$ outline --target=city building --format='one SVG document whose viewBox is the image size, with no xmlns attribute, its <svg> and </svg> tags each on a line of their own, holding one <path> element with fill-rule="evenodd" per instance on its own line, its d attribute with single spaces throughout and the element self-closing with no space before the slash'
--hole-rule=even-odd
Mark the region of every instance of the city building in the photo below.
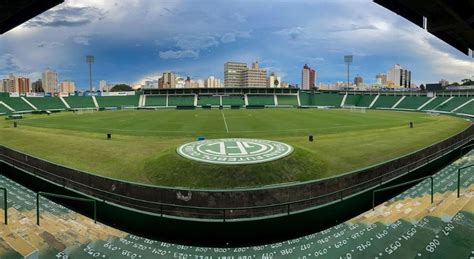
<svg viewBox="0 0 474 259">
<path fill-rule="evenodd" d="M 302 89 L 307 90 L 313 88 L 315 88 L 316 84 L 316 71 L 310 67 L 306 64 L 305 64 L 302 70 L 302 74 L 301 87 Z"/>
<path fill-rule="evenodd" d="M 448 86 L 449 85 L 449 81 L 445 80 L 446 79 L 442 79 L 438 82 L 440 83 L 442 87 Z"/>
<path fill-rule="evenodd" d="M 398 87 L 409 88 L 411 87 L 411 71 L 406 70 L 401 67 L 401 65 L 397 64 L 394 67 L 388 71 L 387 76 L 387 84 L 389 85 L 393 85 L 393 87 L 398 88 Z"/>
<path fill-rule="evenodd" d="M 268 87 L 273 88 L 282 88 L 282 84 L 281 77 L 276 74 L 273 71 L 268 78 L 267 85 Z"/>
<path fill-rule="evenodd" d="M 102 92 L 106 92 L 110 91 L 110 90 L 107 84 L 106 80 L 100 80 L 99 83 L 99 90 Z"/>
<path fill-rule="evenodd" d="M 73 93 L 77 90 L 76 89 L 74 81 L 66 80 L 65 80 L 61 82 L 60 87 L 60 92 L 65 93 Z"/>
<path fill-rule="evenodd" d="M 8 92 L 9 90 L 10 80 L 8 79 L 2 79 L 1 83 L 0 84 L 0 92 Z"/>
<path fill-rule="evenodd" d="M 383 73 L 380 73 L 376 75 L 376 83 L 379 85 L 387 85 L 387 75 Z"/>
<path fill-rule="evenodd" d="M 54 71 L 48 68 L 43 72 L 42 77 L 42 84 L 44 92 L 51 92 L 49 93 L 57 92 L 58 80 L 58 74 Z"/>
<path fill-rule="evenodd" d="M 245 87 L 245 81 L 244 74 L 247 69 L 247 64 L 245 63 L 231 62 L 227 62 L 224 66 L 224 86 L 227 87 Z"/>
<path fill-rule="evenodd" d="M 357 75 L 354 79 L 354 84 L 358 87 L 363 85 L 363 78 L 359 75 Z"/>
<path fill-rule="evenodd" d="M 44 92 L 42 85 L 42 81 L 43 80 L 39 79 L 38 80 L 32 83 L 31 91 L 34 92 Z"/>
<path fill-rule="evenodd" d="M 15 92 L 24 93 L 31 92 L 31 87 L 30 89 L 31 84 L 30 83 L 30 79 L 25 77 L 17 77 L 16 79 L 15 86 L 16 84 Z"/>
<path fill-rule="evenodd" d="M 9 74 L 8 78 L 2 80 L 1 83 L 0 87 L 0 91 L 5 92 L 20 93 L 24 93 L 31 92 L 31 83 L 29 78 L 25 77 L 18 77 L 13 74 Z"/>
<path fill-rule="evenodd" d="M 260 69 L 259 66 L 258 62 L 254 62 L 256 63 L 252 63 L 252 65 L 250 69 L 246 69 L 244 72 L 244 87 L 267 87 L 267 71 L 264 69 Z"/>
<path fill-rule="evenodd" d="M 176 74 L 172 72 L 165 72 L 159 80 L 159 88 L 175 88 L 176 86 Z"/>
<path fill-rule="evenodd" d="M 209 76 L 204 82 L 204 87 L 209 88 L 218 88 L 222 87 L 220 79 L 216 78 L 213 76 Z"/>
</svg>

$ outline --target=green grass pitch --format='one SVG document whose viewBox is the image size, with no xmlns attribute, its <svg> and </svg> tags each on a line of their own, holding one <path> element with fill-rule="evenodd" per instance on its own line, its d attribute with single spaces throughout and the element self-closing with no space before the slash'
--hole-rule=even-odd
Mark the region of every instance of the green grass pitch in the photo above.
<svg viewBox="0 0 474 259">
<path fill-rule="evenodd" d="M 463 119 L 447 116 L 431 116 L 425 113 L 368 110 L 365 114 L 346 110 L 285 109 L 237 110 L 134 110 L 108 111 L 79 114 L 68 112 L 47 115 L 26 115 L 25 119 L 19 121 L 19 128 L 13 128 L 11 121 L 1 120 L 0 125 L 0 144 L 64 165 L 104 176 L 130 181 L 165 186 L 177 186 L 197 188 L 218 188 L 251 187 L 294 182 L 300 182 L 329 177 L 366 167 L 406 154 L 442 140 L 465 129 L 471 123 Z M 196 140 L 199 135 L 209 138 L 243 137 L 276 140 L 292 145 L 296 150 L 286 158 L 266 163 L 241 166 L 214 165 L 186 160 L 175 152 L 179 145 Z M 315 136 L 315 142 L 308 142 L 309 133 Z M 112 139 L 107 141 L 105 133 L 113 133 Z M 415 127 L 410 130 L 408 122 L 414 122 Z"/>
</svg>

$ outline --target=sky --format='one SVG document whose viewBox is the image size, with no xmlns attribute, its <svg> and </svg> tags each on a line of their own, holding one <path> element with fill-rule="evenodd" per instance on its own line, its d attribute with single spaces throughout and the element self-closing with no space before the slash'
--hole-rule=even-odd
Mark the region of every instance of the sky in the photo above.
<svg viewBox="0 0 474 259">
<path fill-rule="evenodd" d="M 386 73 L 395 63 L 412 72 L 412 81 L 418 84 L 446 79 L 451 82 L 474 77 L 474 59 L 460 52 L 412 23 L 369 0 L 228 0 L 224 1 L 214 0 L 66 0 L 65 2 L 0 36 L 0 78 L 12 73 L 37 79 L 41 77 L 41 72 L 48 67 L 57 71 L 61 80 L 73 80 L 79 88 L 86 88 L 88 84 L 88 67 L 85 61 L 85 55 L 95 55 L 93 67 L 93 84 L 97 86 L 99 80 L 105 80 L 109 83 L 122 83 L 135 84 L 151 79 L 157 79 L 164 71 L 173 71 L 182 76 L 189 76 L 194 79 L 203 79 L 213 75 L 223 80 L 224 62 L 231 61 L 250 63 L 256 61 L 269 72 L 275 72 L 282 76 L 283 81 L 300 85 L 302 67 L 306 63 L 317 71 L 317 82 L 330 83 L 346 80 L 346 71 L 343 56 L 349 54 L 354 56 L 350 77 L 361 75 L 366 83 L 374 82 L 376 73 Z"/>
</svg>

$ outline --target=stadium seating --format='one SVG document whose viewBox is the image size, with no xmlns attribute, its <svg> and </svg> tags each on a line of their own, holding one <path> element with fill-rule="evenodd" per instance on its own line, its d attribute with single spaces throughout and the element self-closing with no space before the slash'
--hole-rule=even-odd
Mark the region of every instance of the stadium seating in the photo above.
<svg viewBox="0 0 474 259">
<path fill-rule="evenodd" d="M 258 246 L 234 248 L 212 248 L 177 245 L 132 235 L 101 224 L 74 212 L 45 198 L 41 198 L 41 224 L 37 227 L 35 220 L 35 193 L 5 177 L 0 176 L 0 186 L 8 188 L 9 197 L 9 225 L 0 224 L 0 258 L 21 258 L 30 253 L 38 255 L 42 258 L 92 258 L 149 258 L 164 257 L 187 258 L 302 258 L 309 255 L 325 258 L 374 258 L 378 257 L 405 258 L 469 258 L 474 240 L 474 167 L 461 171 L 461 196 L 457 199 L 457 169 L 471 164 L 474 159 L 474 150 L 466 155 L 433 175 L 434 183 L 434 204 L 430 203 L 430 179 L 426 179 L 381 205 L 350 220 L 320 232 L 279 243 Z M 3 220 L 3 210 L 0 209 L 0 220 Z M 2 209 L 4 199 L 0 199 Z"/>
<path fill-rule="evenodd" d="M 164 95 L 147 95 L 145 101 L 145 106 L 155 107 L 162 106 L 166 106 L 167 102 L 167 97 Z"/>
<path fill-rule="evenodd" d="M 312 96 L 313 98 L 313 105 L 318 106 L 338 107 L 340 107 L 342 100 L 344 96 L 343 94 L 335 93 L 319 93 L 321 94 L 316 94 Z"/>
<path fill-rule="evenodd" d="M 277 95 L 277 101 L 279 106 L 298 106 L 298 100 L 296 95 Z"/>
<path fill-rule="evenodd" d="M 369 95 L 365 94 L 363 95 L 362 95 L 358 102 L 354 105 L 361 107 L 369 107 L 372 103 L 374 99 L 375 99 L 377 95 Z"/>
<path fill-rule="evenodd" d="M 439 111 L 450 112 L 471 99 L 471 97 L 455 97 L 451 99 L 448 102 L 441 104 L 434 109 L 437 111 Z"/>
<path fill-rule="evenodd" d="M 376 102 L 374 104 L 373 108 L 391 108 L 403 97 L 401 96 L 397 96 L 389 95 L 391 96 L 385 95 L 380 95 Z"/>
<path fill-rule="evenodd" d="M 248 101 L 248 105 L 251 106 L 263 106 L 268 105 L 270 106 L 275 105 L 274 96 L 275 95 L 247 95 Z"/>
<path fill-rule="evenodd" d="M 327 258 L 338 258 L 349 254 L 353 258 L 366 257 L 397 256 L 404 258 L 420 256 L 443 258 L 466 258 L 470 255 L 474 238 L 474 176 L 472 168 L 462 171 L 461 176 L 463 189 L 461 198 L 456 198 L 457 169 L 471 163 L 474 157 L 472 150 L 469 154 L 434 175 L 434 203 L 430 204 L 430 179 L 425 180 L 392 199 L 378 206 L 374 211 L 370 211 L 346 222 L 323 231 L 286 242 L 255 247 L 247 247 L 239 249 L 211 249 L 203 247 L 186 247 L 186 254 L 192 258 L 200 256 L 244 255 L 249 250 L 259 258 L 271 253 L 274 257 L 287 255 L 294 258 L 310 253 L 323 255 Z M 182 253 L 183 247 L 131 235 L 100 224 L 95 224 L 90 220 L 46 199 L 42 199 L 41 227 L 34 224 L 34 193 L 4 177 L 0 176 L 0 185 L 8 188 L 10 196 L 9 225 L 0 225 L 0 256 L 12 258 L 20 257 L 36 251 L 43 257 L 64 255 L 74 258 L 91 256 L 105 258 L 127 257 L 134 254 L 138 257 L 146 258 L 155 256 Z"/>
<path fill-rule="evenodd" d="M 0 114 L 10 114 L 11 112 L 11 111 L 1 104 L 0 105 Z"/>
<path fill-rule="evenodd" d="M 219 106 L 220 104 L 220 96 L 212 96 L 206 95 L 202 95 L 198 97 L 198 105 L 201 106 Z"/>
<path fill-rule="evenodd" d="M 222 104 L 225 106 L 243 106 L 245 105 L 244 96 L 242 95 L 232 95 L 230 96 L 223 96 L 222 99 Z"/>
<path fill-rule="evenodd" d="M 474 115 L 474 101 L 473 101 L 468 104 L 455 111 L 456 113 L 460 113 L 465 114 Z"/>
<path fill-rule="evenodd" d="M 448 97 L 440 96 L 436 96 L 434 99 L 421 109 L 424 110 L 432 110 L 441 104 L 448 99 L 450 98 Z"/>
<path fill-rule="evenodd" d="M 195 97 L 194 95 L 185 95 L 181 96 L 177 95 L 170 95 L 168 98 L 168 106 L 193 106 L 195 105 L 194 101 Z"/>
<path fill-rule="evenodd" d="M 96 97 L 97 103 L 98 103 L 100 108 L 113 107 L 121 108 L 122 107 L 137 107 L 139 101 L 140 95 L 135 95 L 131 96 L 98 96 Z"/>
<path fill-rule="evenodd" d="M 408 109 L 415 110 L 417 109 L 428 101 L 430 98 L 426 96 L 408 96 L 402 100 L 396 107 L 396 109 Z"/>
<path fill-rule="evenodd" d="M 33 111 L 34 109 L 23 100 L 20 98 L 14 98 L 4 97 L 0 97 L 0 100 L 9 106 L 17 112 L 22 112 Z"/>
<path fill-rule="evenodd" d="M 362 95 L 347 94 L 344 104 L 344 106 L 357 106 L 357 103 L 359 103 L 361 98 L 362 98 Z"/>
<path fill-rule="evenodd" d="M 37 97 L 35 98 L 26 98 L 29 102 L 33 104 L 37 109 L 42 110 L 57 110 L 66 109 L 66 107 L 62 101 L 57 97 Z"/>
<path fill-rule="evenodd" d="M 72 96 L 68 97 L 64 97 L 64 100 L 68 103 L 71 108 L 96 108 L 96 107 L 93 101 L 92 97 L 88 96 Z"/>
</svg>

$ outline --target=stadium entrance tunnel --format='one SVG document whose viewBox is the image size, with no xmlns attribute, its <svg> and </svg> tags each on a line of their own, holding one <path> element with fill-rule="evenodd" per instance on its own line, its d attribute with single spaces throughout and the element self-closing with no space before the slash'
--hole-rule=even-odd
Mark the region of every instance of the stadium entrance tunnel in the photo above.
<svg viewBox="0 0 474 259">
<path fill-rule="evenodd" d="M 97 219 L 101 222 L 130 233 L 179 244 L 227 247 L 235 247 L 249 245 L 256 245 L 282 241 L 323 230 L 356 216 L 372 208 L 372 189 L 377 188 L 382 188 L 405 182 L 414 179 L 429 175 L 446 165 L 450 163 L 461 155 L 461 149 L 472 142 L 470 137 L 469 140 L 448 150 L 443 151 L 443 155 L 431 160 L 430 162 L 409 170 L 401 176 L 371 188 L 363 188 L 358 192 L 352 195 L 343 196 L 339 199 L 330 201 L 326 204 L 283 215 L 257 217 L 244 220 L 216 220 L 176 217 L 156 213 L 152 213 L 96 198 L 97 202 Z M 39 171 L 23 168 L 21 163 L 15 164 L 14 160 L 9 160 L 2 154 L 0 165 L 1 174 L 32 189 L 36 192 L 40 191 L 87 198 L 94 198 L 57 181 L 53 181 L 38 173 Z M 55 201 L 92 218 L 94 213 L 89 204 L 80 202 L 51 198 Z M 381 203 L 411 186 L 405 186 L 382 193 L 377 196 L 376 203 Z M 182 194 L 183 198 L 188 194 Z"/>
</svg>

